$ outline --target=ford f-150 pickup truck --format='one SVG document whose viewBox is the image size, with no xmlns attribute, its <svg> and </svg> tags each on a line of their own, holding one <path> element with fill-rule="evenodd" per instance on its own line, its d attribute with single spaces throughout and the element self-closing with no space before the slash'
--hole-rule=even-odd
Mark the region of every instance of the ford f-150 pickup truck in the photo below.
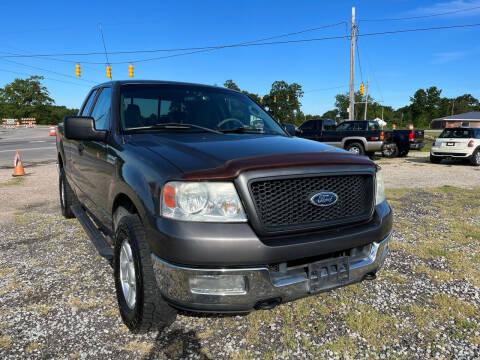
<svg viewBox="0 0 480 360">
<path fill-rule="evenodd" d="M 66 117 L 58 127 L 57 138 L 60 202 L 63 215 L 69 218 L 76 217 L 100 254 L 112 263 L 120 315 L 132 332 L 141 332 L 166 326 L 174 320 L 177 309 L 205 312 L 248 312 L 258 309 L 269 309 L 279 304 L 364 280 L 374 279 L 388 252 L 392 225 L 392 212 L 385 198 L 381 169 L 369 159 L 323 144 L 291 136 L 284 127 L 244 94 L 231 90 L 212 86 L 156 81 L 115 81 L 98 85 L 91 90 L 77 115 Z"/>
<path fill-rule="evenodd" d="M 376 152 L 382 150 L 384 137 L 384 133 L 380 128 L 379 124 L 375 121 L 344 121 L 335 126 L 334 120 L 324 119 L 311 119 L 300 125 L 299 130 L 295 133 L 299 137 L 314 140 L 345 149 L 355 154 L 372 156 Z"/>
</svg>

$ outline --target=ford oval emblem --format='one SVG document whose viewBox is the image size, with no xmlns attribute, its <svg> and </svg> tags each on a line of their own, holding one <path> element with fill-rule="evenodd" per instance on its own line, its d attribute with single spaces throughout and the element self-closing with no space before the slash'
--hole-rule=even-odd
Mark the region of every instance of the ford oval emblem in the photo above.
<svg viewBox="0 0 480 360">
<path fill-rule="evenodd" d="M 311 195 L 310 201 L 313 205 L 318 206 L 330 206 L 334 204 L 338 201 L 338 195 L 332 192 L 327 191 L 323 191 L 321 192 L 315 193 L 312 197 Z"/>
</svg>

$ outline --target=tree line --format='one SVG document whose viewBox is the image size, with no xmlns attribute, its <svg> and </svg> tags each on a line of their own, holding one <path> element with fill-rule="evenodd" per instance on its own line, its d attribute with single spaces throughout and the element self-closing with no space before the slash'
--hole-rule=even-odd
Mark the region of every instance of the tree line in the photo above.
<svg viewBox="0 0 480 360">
<path fill-rule="evenodd" d="M 7 84 L 2 88 L 0 88 L 0 119 L 5 118 L 15 118 L 20 120 L 22 118 L 35 118 L 38 124 L 57 124 L 62 121 L 65 116 L 78 113 L 78 109 L 73 109 L 62 106 L 55 105 L 55 101 L 51 98 L 48 89 L 40 83 L 45 79 L 41 76 L 30 76 L 29 78 L 23 79 L 16 79 L 12 82 Z"/>
<path fill-rule="evenodd" d="M 417 90 L 410 99 L 410 104 L 397 109 L 379 102 L 369 95 L 368 100 L 367 119 L 381 118 L 383 112 L 383 119 L 391 126 L 394 122 L 400 128 L 413 124 L 417 128 L 430 128 L 430 121 L 434 118 L 474 111 L 480 111 L 480 101 L 470 94 L 466 94 L 453 98 L 441 97 L 442 90 L 433 86 L 428 88 Z M 56 105 L 47 88 L 40 83 L 45 79 L 41 76 L 31 76 L 25 79 L 17 79 L 0 89 L 0 118 L 36 118 L 38 124 L 57 124 L 63 120 L 64 116 L 76 114 L 79 110 Z M 339 121 L 348 118 L 347 110 L 349 103 L 348 93 L 336 94 L 334 108 L 322 114 L 304 114 L 301 109 L 301 99 L 304 93 L 301 85 L 294 82 L 289 84 L 285 81 L 274 81 L 268 94 L 261 95 L 243 90 L 230 78 L 223 85 L 228 88 L 243 92 L 267 111 L 275 118 L 283 123 L 292 123 L 299 125 L 306 120 L 313 118 L 324 117 Z M 366 96 L 355 92 L 355 119 L 363 119 Z"/>
<path fill-rule="evenodd" d="M 410 104 L 397 109 L 380 103 L 370 95 L 368 96 L 367 119 L 383 118 L 388 124 L 388 128 L 394 123 L 399 128 L 406 128 L 411 123 L 417 128 L 429 128 L 431 120 L 435 118 L 475 111 L 480 111 L 480 101 L 470 94 L 466 94 L 453 98 L 441 97 L 442 90 L 433 86 L 426 89 L 418 89 L 410 99 Z M 349 97 L 348 93 L 338 94 L 335 97 L 334 109 L 329 110 L 322 114 L 304 114 L 301 110 L 301 104 L 300 99 L 303 95 L 302 86 L 296 83 L 289 84 L 284 81 L 275 81 L 272 85 L 270 92 L 262 97 L 240 89 L 232 79 L 225 81 L 224 86 L 245 93 L 260 104 L 273 116 L 284 123 L 294 123 L 298 125 L 309 119 L 322 117 L 340 121 L 348 118 Z M 357 91 L 355 95 L 355 119 L 364 119 L 366 96 Z M 289 95 L 289 101 L 285 101 Z"/>
</svg>

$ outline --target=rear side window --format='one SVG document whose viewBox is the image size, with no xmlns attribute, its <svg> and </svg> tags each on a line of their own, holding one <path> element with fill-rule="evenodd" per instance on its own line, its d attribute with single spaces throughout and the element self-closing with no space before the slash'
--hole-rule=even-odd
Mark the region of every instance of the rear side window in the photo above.
<svg viewBox="0 0 480 360">
<path fill-rule="evenodd" d="M 104 130 L 108 129 L 108 122 L 110 106 L 111 98 L 111 88 L 103 88 L 95 104 L 93 111 L 91 115 L 95 121 L 95 128 L 98 130 Z"/>
<path fill-rule="evenodd" d="M 89 116 L 89 115 L 97 93 L 97 89 L 95 89 L 95 90 L 91 92 L 84 106 L 80 115 L 83 116 Z"/>
<path fill-rule="evenodd" d="M 348 121 L 346 122 L 344 122 L 338 125 L 336 129 L 342 131 L 346 131 L 355 129 L 354 128 L 354 122 Z"/>
<path fill-rule="evenodd" d="M 314 121 L 308 121 L 306 122 L 300 126 L 300 129 L 303 130 L 315 130 L 316 128 L 316 122 Z"/>
<path fill-rule="evenodd" d="M 473 136 L 472 132 L 474 132 L 470 129 L 452 128 L 448 129 L 446 129 L 440 134 L 440 138 L 472 138 Z"/>
<path fill-rule="evenodd" d="M 369 121 L 368 124 L 368 130 L 379 130 L 379 124 L 377 122 L 373 121 Z"/>
<path fill-rule="evenodd" d="M 476 130 L 475 131 L 475 138 L 480 139 L 480 129 Z"/>
<path fill-rule="evenodd" d="M 367 126 L 366 121 L 356 121 L 354 125 L 353 131 L 354 130 L 358 130 L 356 131 L 362 130 L 366 130 Z"/>
<path fill-rule="evenodd" d="M 323 122 L 323 126 L 325 130 L 331 130 L 335 129 L 336 126 L 334 121 L 332 120 L 324 120 Z"/>
</svg>

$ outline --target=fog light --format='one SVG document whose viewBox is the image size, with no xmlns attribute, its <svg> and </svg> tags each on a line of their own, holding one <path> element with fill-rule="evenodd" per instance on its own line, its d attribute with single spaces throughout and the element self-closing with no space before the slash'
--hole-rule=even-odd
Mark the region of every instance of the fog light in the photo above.
<svg viewBox="0 0 480 360">
<path fill-rule="evenodd" d="M 189 283 L 191 292 L 196 294 L 213 295 L 242 295 L 246 294 L 246 286 L 245 277 L 242 275 L 196 275 L 189 278 Z"/>
</svg>

